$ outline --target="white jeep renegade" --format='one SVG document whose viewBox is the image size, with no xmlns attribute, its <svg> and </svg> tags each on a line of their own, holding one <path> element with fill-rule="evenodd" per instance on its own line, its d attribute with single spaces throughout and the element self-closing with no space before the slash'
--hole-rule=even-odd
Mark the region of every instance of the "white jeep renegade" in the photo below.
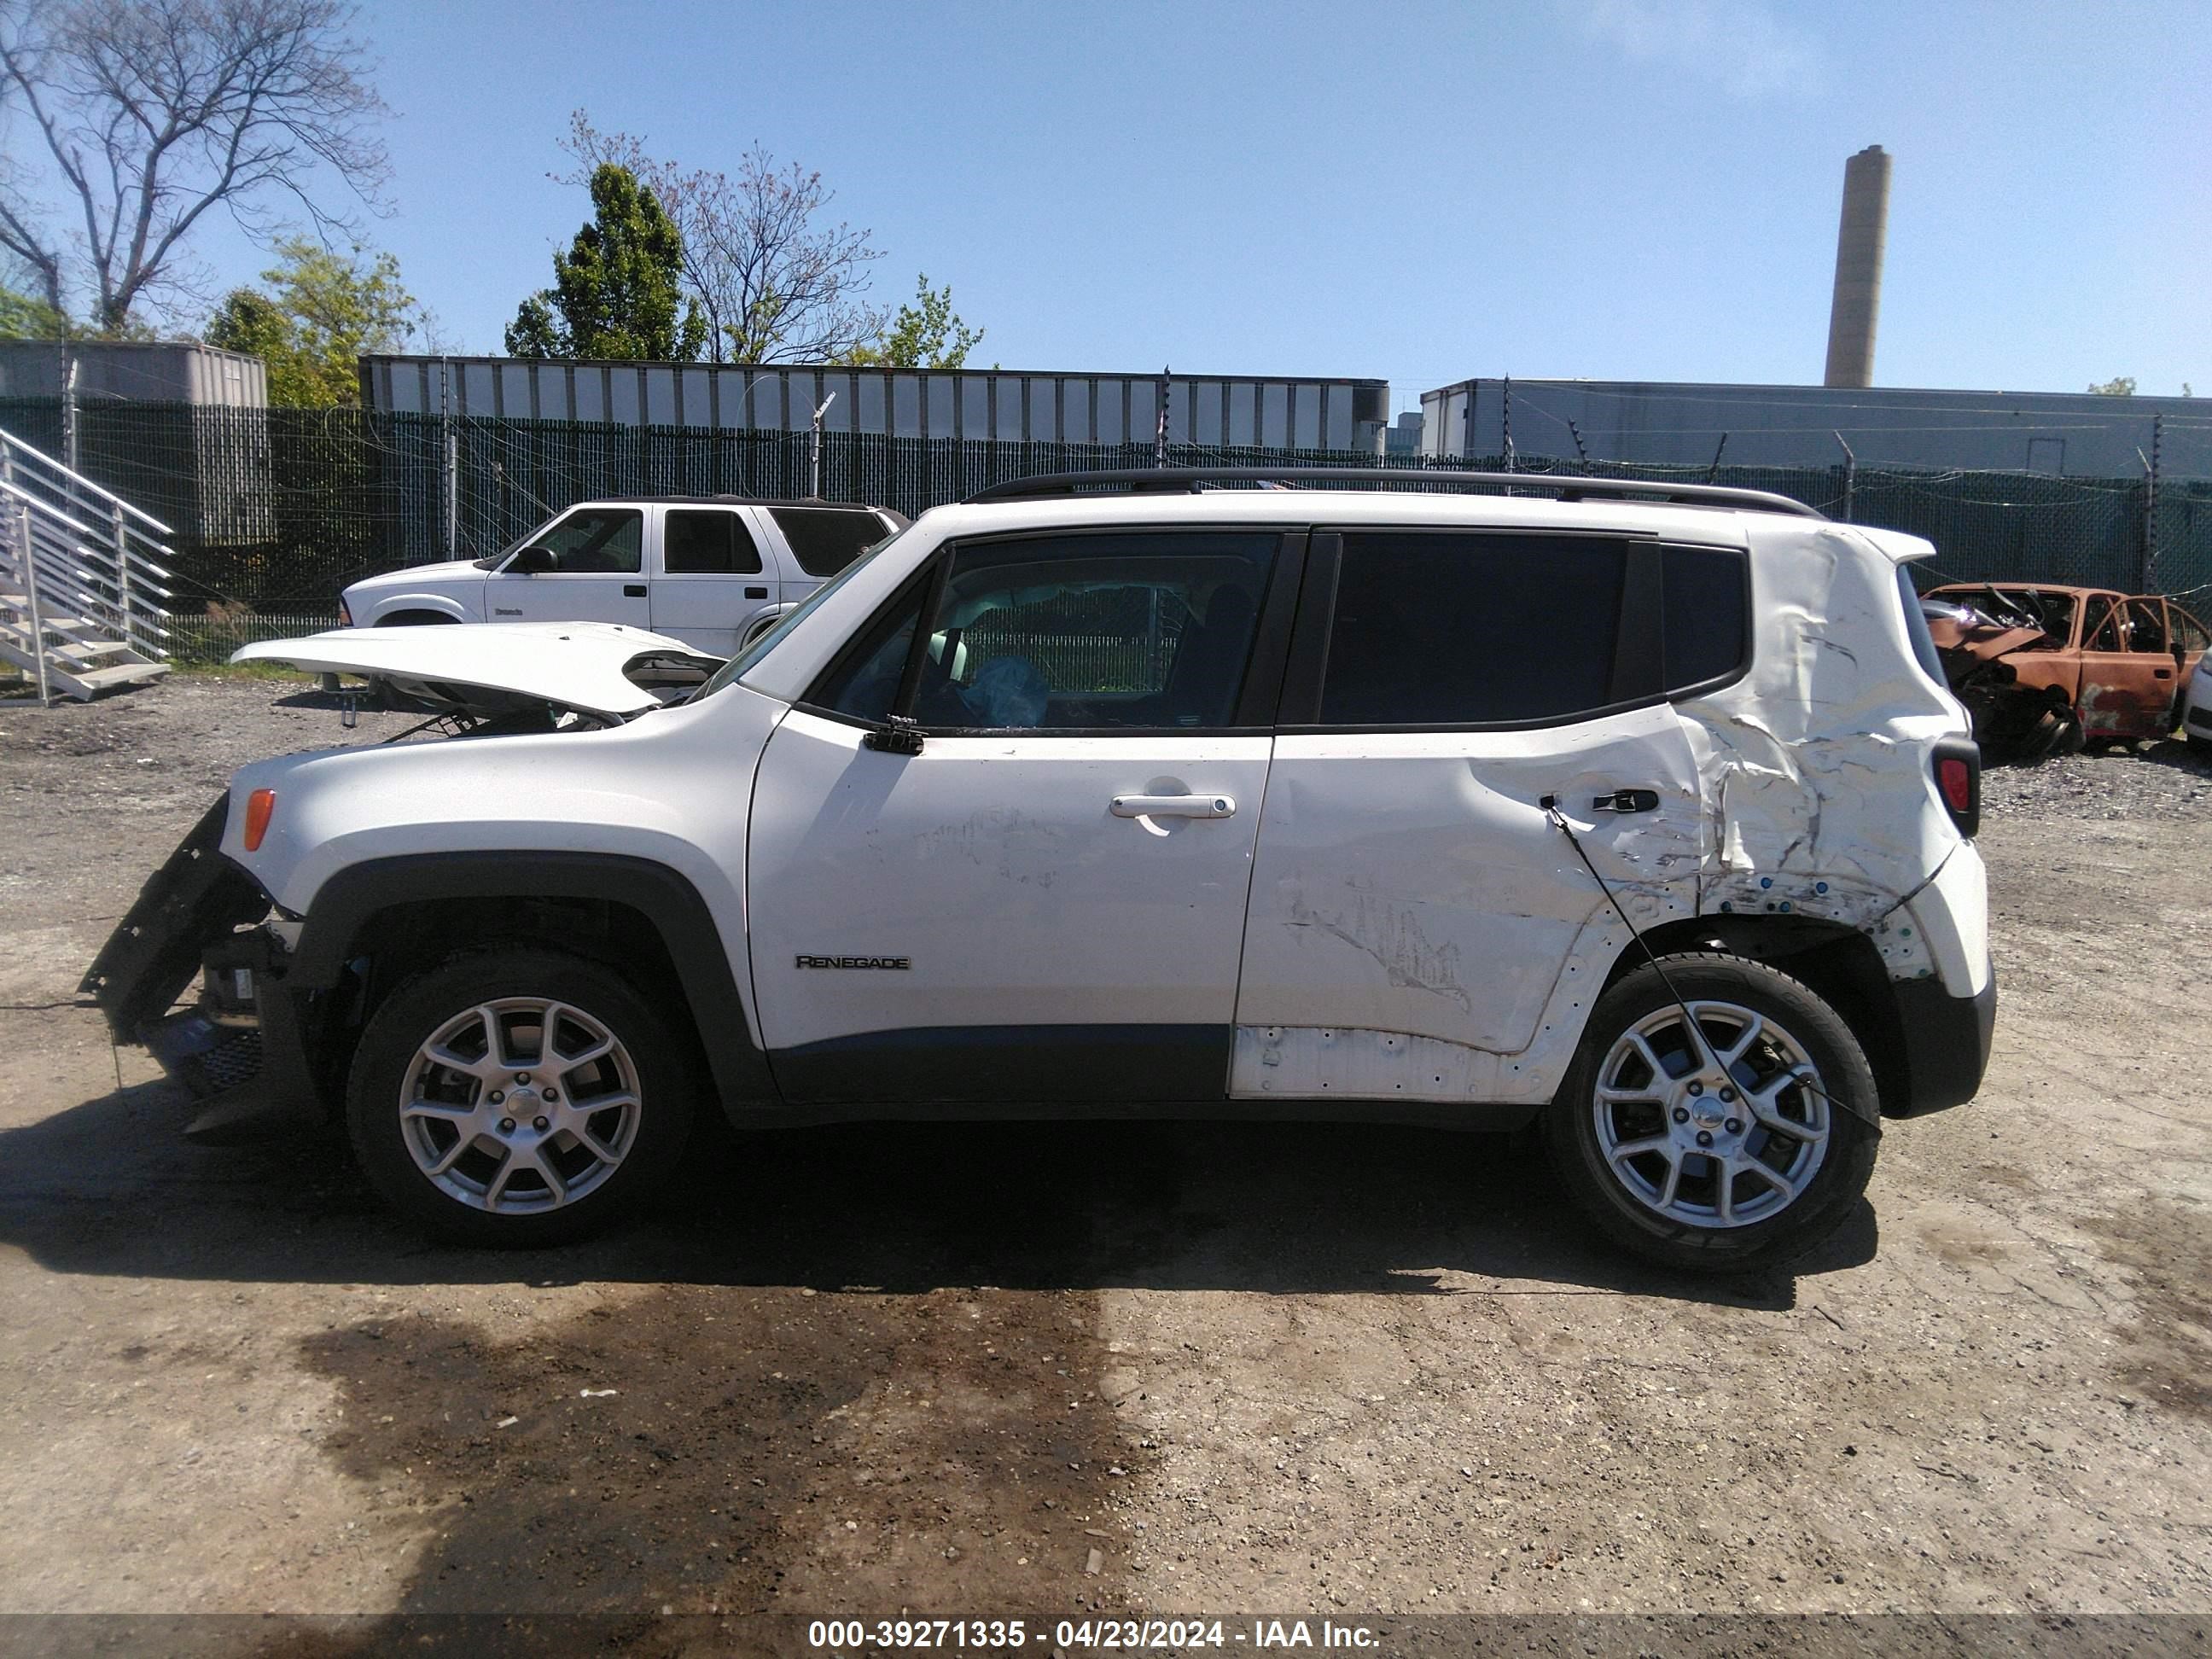
<svg viewBox="0 0 2212 1659">
<path fill-rule="evenodd" d="M 1024 481 L 925 514 L 724 665 L 625 627 L 409 630 L 404 661 L 326 635 L 254 653 L 363 676 L 447 713 L 460 738 L 309 753 L 250 765 L 158 875 L 87 978 L 122 1036 L 147 1042 L 210 1103 L 198 1127 L 216 1136 L 274 1109 L 342 1119 L 364 1169 L 397 1207 L 440 1234 L 494 1243 L 568 1239 L 636 1203 L 668 1175 L 700 1110 L 747 1126 L 886 1116 L 1310 1116 L 1540 1130 L 1562 1179 L 1590 1219 L 1629 1249 L 1676 1267 L 1735 1268 L 1788 1258 L 1836 1228 L 1868 1183 L 1882 1121 L 1965 1103 L 1980 1085 L 1996 1006 L 1975 828 L 1979 767 L 1903 568 L 1930 546 L 1747 491 L 1516 476 L 1272 471 L 1096 473 Z M 198 1006 L 164 1013 L 203 968 Z"/>
</svg>

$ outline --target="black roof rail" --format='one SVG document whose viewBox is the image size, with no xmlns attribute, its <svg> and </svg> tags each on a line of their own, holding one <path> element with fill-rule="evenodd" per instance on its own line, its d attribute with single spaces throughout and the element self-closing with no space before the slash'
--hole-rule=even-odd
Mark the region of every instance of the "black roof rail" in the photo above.
<svg viewBox="0 0 2212 1659">
<path fill-rule="evenodd" d="M 1463 485 L 1553 492 L 1559 501 L 1571 502 L 1595 497 L 1655 499 L 1661 504 L 1728 507 L 1826 520 L 1826 515 L 1809 505 L 1776 493 L 1721 486 L 1547 473 L 1498 472 L 1403 467 L 1235 467 L 1122 469 L 1044 474 L 989 485 L 963 499 L 965 504 L 1000 502 L 1113 489 L 1129 493 L 1199 493 L 1208 484 L 1245 483 Z"/>
</svg>

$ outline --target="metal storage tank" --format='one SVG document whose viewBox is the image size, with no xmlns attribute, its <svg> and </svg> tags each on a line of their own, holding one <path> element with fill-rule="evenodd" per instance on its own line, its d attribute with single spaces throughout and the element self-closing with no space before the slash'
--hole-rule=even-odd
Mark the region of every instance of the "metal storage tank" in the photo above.
<svg viewBox="0 0 2212 1659">
<path fill-rule="evenodd" d="M 268 405 L 266 368 L 258 357 L 190 342 L 87 342 L 70 346 L 78 364 L 76 393 L 81 401 L 94 398 L 242 408 L 264 408 Z M 0 341 L 0 398 L 59 398 L 64 393 L 64 346 L 57 341 Z"/>
</svg>

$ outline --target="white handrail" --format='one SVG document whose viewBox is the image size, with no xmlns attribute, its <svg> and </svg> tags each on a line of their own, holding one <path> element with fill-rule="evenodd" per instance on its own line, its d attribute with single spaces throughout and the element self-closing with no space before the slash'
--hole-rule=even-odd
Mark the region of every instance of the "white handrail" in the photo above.
<svg viewBox="0 0 2212 1659">
<path fill-rule="evenodd" d="M 172 527 L 58 461 L 0 427 L 0 449 L 14 448 L 38 465 L 57 472 L 94 493 L 97 496 L 149 525 L 164 537 L 175 534 Z"/>
<path fill-rule="evenodd" d="M 98 538 L 100 532 L 73 518 L 40 496 L 4 479 L 0 479 L 0 491 L 29 503 L 34 511 L 83 536 Z"/>
<path fill-rule="evenodd" d="M 173 560 L 174 552 L 141 527 L 149 525 L 167 534 L 161 522 L 6 432 L 0 429 L 0 516 L 8 525 L 0 554 L 0 570 L 24 591 L 26 604 L 39 599 L 31 629 L 33 647 L 45 665 L 46 632 L 70 633 L 52 626 L 52 617 L 76 616 L 82 623 L 152 659 L 167 657 L 168 603 L 176 596 L 154 577 L 173 580 L 173 574 L 137 550 L 149 546 Z"/>
</svg>

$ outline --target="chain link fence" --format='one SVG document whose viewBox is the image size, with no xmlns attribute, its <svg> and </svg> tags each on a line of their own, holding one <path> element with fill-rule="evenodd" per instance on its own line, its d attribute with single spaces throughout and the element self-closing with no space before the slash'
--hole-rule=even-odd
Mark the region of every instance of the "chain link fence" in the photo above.
<svg viewBox="0 0 2212 1659">
<path fill-rule="evenodd" d="M 87 401 L 77 410 L 77 469 L 173 527 L 182 655 L 216 658 L 248 641 L 335 626 L 338 592 L 362 576 L 404 564 L 496 553 L 573 501 L 599 496 L 732 494 L 795 498 L 814 492 L 817 460 L 810 433 L 424 416 L 359 410 L 255 410 Z M 1517 456 L 1513 465 L 1537 488 L 1547 477 L 1590 476 L 1716 483 L 1777 491 L 1843 520 L 1923 535 L 1938 548 L 1930 578 L 2045 580 L 2195 596 L 2212 587 L 2212 481 L 2070 477 L 2023 472 L 1826 467 L 1646 467 Z M 888 506 L 911 516 L 994 483 L 1041 473 L 1152 465 L 1154 446 L 988 441 L 830 432 L 820 437 L 818 487 L 823 497 Z M 1376 465 L 1378 458 L 1354 453 L 1173 445 L 1167 459 L 1176 465 Z M 0 427 L 57 457 L 65 449 L 59 399 L 0 399 Z M 1394 455 L 1386 465 L 1505 471 L 1504 458 L 1442 461 Z"/>
</svg>

